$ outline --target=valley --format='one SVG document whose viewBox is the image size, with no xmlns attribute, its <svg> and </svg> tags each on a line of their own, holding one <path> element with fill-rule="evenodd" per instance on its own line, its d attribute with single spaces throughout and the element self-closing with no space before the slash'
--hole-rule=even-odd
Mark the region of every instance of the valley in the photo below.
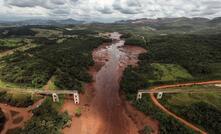
<svg viewBox="0 0 221 134">
<path fill-rule="evenodd" d="M 151 23 L 147 20 L 140 22 L 119 22 L 107 24 L 81 24 L 67 25 L 65 24 L 52 26 L 44 25 L 31 25 L 16 27 L 0 27 L 0 106 L 1 110 L 0 115 L 0 123 L 1 133 L 6 134 L 36 134 L 40 133 L 45 134 L 49 133 L 58 134 L 62 133 L 67 134 L 165 134 L 175 134 L 179 131 L 180 134 L 188 134 L 203 133 L 214 134 L 219 131 L 220 125 L 220 86 L 215 86 L 220 84 L 221 74 L 221 54 L 219 24 L 212 26 L 203 26 L 210 23 L 211 19 L 199 24 L 203 27 L 200 32 L 195 29 L 199 19 L 190 19 L 178 18 L 168 21 L 159 19 Z M 73 96 L 69 95 L 59 94 L 59 102 L 53 102 L 52 93 L 71 92 L 74 90 L 78 92 L 80 96 L 80 104 L 74 104 Z M 156 99 L 158 92 L 143 95 L 142 99 L 137 100 L 137 93 L 141 90 L 151 92 L 151 90 L 159 87 L 164 96 L 160 99 Z M 194 28 L 189 32 L 182 28 L 178 28 L 174 25 L 182 22 Z M 213 83 L 207 83 L 204 85 L 196 85 L 195 83 L 207 82 L 216 81 Z M 201 31 L 208 29 L 207 34 Z M 206 119 L 208 123 L 201 121 Z M 51 94 L 42 94 L 46 92 Z M 15 111 L 17 115 L 13 115 Z M 216 32 L 213 32 L 216 27 Z"/>
</svg>

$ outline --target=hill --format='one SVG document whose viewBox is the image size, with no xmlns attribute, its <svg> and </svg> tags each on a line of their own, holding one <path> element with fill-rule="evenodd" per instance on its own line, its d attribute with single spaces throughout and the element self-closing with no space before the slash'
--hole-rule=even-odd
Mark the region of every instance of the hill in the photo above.
<svg viewBox="0 0 221 134">
<path fill-rule="evenodd" d="M 56 20 L 47 20 L 39 19 L 41 20 L 37 19 L 30 19 L 32 20 L 16 21 L 0 21 L 0 25 L 7 26 L 17 26 L 32 25 L 51 25 L 55 26 L 68 25 L 83 24 L 84 22 L 85 21 L 81 21 L 72 19 Z"/>
</svg>

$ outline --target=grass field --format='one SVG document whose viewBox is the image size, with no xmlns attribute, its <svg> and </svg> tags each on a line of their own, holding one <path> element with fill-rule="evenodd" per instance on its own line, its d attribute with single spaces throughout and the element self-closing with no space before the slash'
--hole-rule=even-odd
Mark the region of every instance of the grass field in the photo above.
<svg viewBox="0 0 221 134">
<path fill-rule="evenodd" d="M 31 29 L 37 33 L 35 36 L 38 37 L 58 37 L 62 36 L 62 31 L 56 30 L 54 30 L 46 29 L 36 28 Z"/>
<path fill-rule="evenodd" d="M 170 98 L 169 99 L 165 101 L 169 103 L 168 104 L 175 106 L 190 106 L 190 105 L 195 103 L 202 102 L 212 105 L 218 109 L 221 110 L 221 95 L 220 93 L 216 93 L 212 92 L 211 93 L 199 94 L 180 94 L 166 95 L 166 98 Z M 221 90 L 221 87 L 217 87 L 212 85 L 206 85 L 202 86 L 198 86 L 184 87 L 178 89 L 189 90 L 196 90 L 194 89 L 200 90 L 204 90 L 205 92 L 205 89 L 210 90 L 212 90 L 211 91 L 215 89 L 216 90 Z M 166 89 L 169 90 L 177 90 L 173 88 L 171 89 Z"/>
<path fill-rule="evenodd" d="M 189 74 L 187 70 L 180 66 L 175 64 L 166 64 L 154 63 L 150 65 L 154 68 L 154 75 L 156 80 L 159 81 L 174 81 L 178 79 L 190 79 L 192 78 L 191 74 Z"/>
</svg>

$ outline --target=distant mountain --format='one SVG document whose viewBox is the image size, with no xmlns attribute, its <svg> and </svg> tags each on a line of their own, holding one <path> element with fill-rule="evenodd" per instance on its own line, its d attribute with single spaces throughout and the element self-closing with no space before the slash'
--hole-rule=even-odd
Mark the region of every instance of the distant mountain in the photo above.
<svg viewBox="0 0 221 134">
<path fill-rule="evenodd" d="M 208 23 L 217 24 L 221 23 L 221 17 L 218 17 L 213 19 Z"/>
<path fill-rule="evenodd" d="M 124 20 L 115 22 L 115 23 L 122 24 L 150 24 L 148 25 L 155 24 L 176 24 L 180 25 L 185 24 L 193 24 L 206 23 L 211 20 L 204 18 L 191 18 L 182 17 L 178 18 L 166 18 L 150 19 L 146 18 L 131 20 Z"/>
<path fill-rule="evenodd" d="M 57 26 L 62 25 L 66 25 L 79 24 L 83 24 L 84 22 L 85 21 L 80 21 L 72 19 L 58 20 L 46 20 L 38 19 L 34 19 L 32 20 L 16 21 L 10 22 L 12 21 L 0 21 L 0 25 L 7 25 L 5 26 L 10 25 L 22 26 L 27 25 L 53 25 Z"/>
<path fill-rule="evenodd" d="M 215 19 L 199 18 L 201 17 L 191 18 L 182 17 L 178 18 L 164 18 L 150 19 L 146 18 L 130 20 L 124 20 L 115 22 L 115 24 L 129 25 L 137 27 L 138 26 L 145 26 L 149 27 L 155 31 L 156 30 L 161 30 L 165 32 L 170 31 L 175 32 L 179 32 L 186 33 L 191 32 L 206 33 L 209 31 L 214 31 L 213 33 L 218 32 L 216 31 L 220 32 L 221 28 L 221 17 L 213 18 Z"/>
</svg>

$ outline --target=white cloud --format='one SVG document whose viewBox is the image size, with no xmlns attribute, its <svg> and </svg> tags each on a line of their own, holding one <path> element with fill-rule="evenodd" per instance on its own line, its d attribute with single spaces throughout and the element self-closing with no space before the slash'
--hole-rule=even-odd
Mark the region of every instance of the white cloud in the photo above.
<svg viewBox="0 0 221 134">
<path fill-rule="evenodd" d="M 217 17 L 221 16 L 221 0 L 0 0 L 0 19 L 3 18 L 13 19 L 18 18 L 37 18 L 62 19 L 69 18 L 85 20 L 94 21 L 112 21 L 120 19 L 150 18 L 167 17 L 209 17 L 207 18 Z"/>
</svg>

